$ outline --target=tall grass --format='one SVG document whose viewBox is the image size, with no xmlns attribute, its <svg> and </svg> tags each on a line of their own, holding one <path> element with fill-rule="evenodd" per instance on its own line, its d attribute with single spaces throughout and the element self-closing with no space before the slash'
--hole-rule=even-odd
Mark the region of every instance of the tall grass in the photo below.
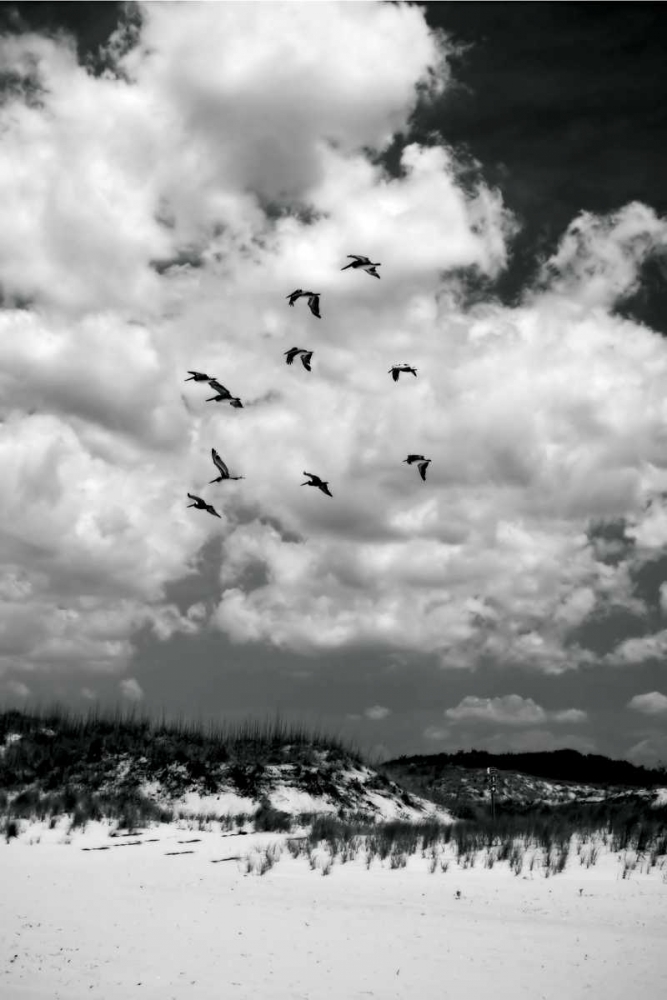
<svg viewBox="0 0 667 1000">
<path fill-rule="evenodd" d="M 222 783 L 231 784 L 240 795 L 262 799 L 271 764 L 290 763 L 307 788 L 319 793 L 332 787 L 335 765 L 325 766 L 323 754 L 353 764 L 365 764 L 360 750 L 335 735 L 282 720 L 278 715 L 263 719 L 247 719 L 238 724 L 210 723 L 206 726 L 179 718 L 170 721 L 141 715 L 135 708 L 102 712 L 95 706 L 83 714 L 58 705 L 30 712 L 8 710 L 0 713 L 0 809 L 10 818 L 76 813 L 78 818 L 96 819 L 103 816 L 119 818 L 128 826 L 169 818 L 171 814 L 141 793 L 144 784 L 155 780 L 174 798 L 194 787 L 202 794 L 216 794 Z M 274 825 L 286 821 L 263 808 L 257 822 Z"/>
</svg>

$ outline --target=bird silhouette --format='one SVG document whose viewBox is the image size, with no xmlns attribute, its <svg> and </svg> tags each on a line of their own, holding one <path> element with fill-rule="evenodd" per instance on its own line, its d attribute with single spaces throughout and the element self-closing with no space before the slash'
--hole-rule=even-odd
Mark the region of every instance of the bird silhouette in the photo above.
<svg viewBox="0 0 667 1000">
<path fill-rule="evenodd" d="M 304 367 L 307 371 L 311 371 L 310 362 L 314 351 L 308 351 L 305 349 L 300 349 L 295 347 L 284 353 L 286 356 L 286 363 L 291 366 L 295 358 L 299 355 L 301 355 L 301 360 Z"/>
<path fill-rule="evenodd" d="M 195 507 L 198 509 L 205 510 L 216 517 L 221 518 L 213 506 L 207 503 L 200 497 L 187 493 L 187 496 L 195 502 L 186 506 L 189 507 Z"/>
<path fill-rule="evenodd" d="M 351 263 L 340 269 L 343 270 L 350 268 L 357 269 L 361 268 L 369 274 L 379 279 L 380 275 L 375 271 L 376 267 L 381 266 L 380 262 L 372 263 L 369 258 L 361 255 L 346 255 L 352 259 Z"/>
<path fill-rule="evenodd" d="M 191 371 L 189 370 L 190 379 L 189 377 L 185 381 L 193 380 L 197 382 L 211 381 L 210 377 L 206 374 L 201 372 Z"/>
<path fill-rule="evenodd" d="M 392 375 L 394 381 L 398 381 L 401 372 L 406 373 L 411 373 L 416 376 L 417 372 L 415 368 L 411 367 L 406 364 L 401 364 L 403 365 L 394 366 L 388 370 Z"/>
<path fill-rule="evenodd" d="M 300 484 L 303 485 L 307 485 L 317 487 L 324 493 L 331 497 L 333 497 L 328 487 L 328 482 L 321 480 L 321 478 L 311 473 L 304 471 L 304 474 L 308 476 L 310 481 Z"/>
<path fill-rule="evenodd" d="M 294 306 L 295 301 L 300 297 L 304 296 L 308 298 L 308 305 L 311 311 L 317 318 L 321 318 L 319 310 L 319 305 L 320 293 L 314 293 L 310 291 L 305 291 L 301 289 L 298 289 L 286 296 L 289 301 L 289 306 Z"/>
<path fill-rule="evenodd" d="M 417 461 L 424 461 L 425 459 L 423 455 L 409 454 L 406 459 L 402 461 L 411 464 Z"/>
<path fill-rule="evenodd" d="M 209 483 L 210 484 L 227 480 L 239 480 L 246 477 L 240 476 L 230 476 L 228 468 L 215 449 L 216 448 L 212 448 L 211 454 L 214 463 L 220 472 L 220 475 Z"/>
</svg>

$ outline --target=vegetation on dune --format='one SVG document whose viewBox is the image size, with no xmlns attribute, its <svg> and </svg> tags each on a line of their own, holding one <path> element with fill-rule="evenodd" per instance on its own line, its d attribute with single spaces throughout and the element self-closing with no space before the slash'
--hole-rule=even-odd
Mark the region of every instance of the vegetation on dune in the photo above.
<svg viewBox="0 0 667 1000">
<path fill-rule="evenodd" d="M 622 798 L 607 796 L 598 801 L 529 802 L 500 797 L 492 816 L 488 801 L 462 798 L 445 782 L 435 789 L 429 769 L 370 765 L 358 750 L 333 736 L 275 720 L 204 728 L 191 723 L 156 721 L 130 713 L 76 715 L 57 708 L 32 714 L 16 711 L 0 712 L 0 831 L 8 841 L 20 835 L 22 821 L 36 819 L 55 825 L 58 817 L 69 817 L 69 831 L 84 827 L 89 820 L 114 820 L 118 829 L 134 830 L 154 822 L 171 822 L 220 831 L 249 822 L 256 831 L 289 834 L 296 830 L 307 831 L 285 842 L 290 855 L 306 858 L 310 867 L 330 875 L 334 863 L 347 863 L 362 854 L 369 868 L 374 862 L 392 869 L 405 867 L 412 855 L 427 857 L 430 871 L 447 872 L 452 862 L 462 866 L 508 864 L 515 874 L 536 867 L 546 875 L 561 873 L 576 850 L 580 865 L 595 865 L 600 842 L 610 851 L 625 852 L 623 877 L 638 864 L 664 866 L 667 853 L 667 806 L 653 807 L 636 785 Z M 435 819 L 378 821 L 374 815 L 358 810 L 352 790 L 362 788 L 359 779 L 341 776 L 352 767 L 365 768 L 364 789 L 391 793 L 399 804 L 412 805 L 417 794 L 447 807 L 455 820 L 448 824 Z M 175 798 L 193 787 L 204 795 L 230 786 L 257 803 L 249 813 L 221 818 L 215 814 L 188 815 L 148 797 L 145 785 L 154 781 Z M 339 814 L 302 813 L 295 816 L 274 807 L 268 798 L 275 765 L 286 766 L 296 786 L 315 795 L 329 795 Z M 270 847 L 246 857 L 246 872 L 267 873 L 279 859 L 281 849 Z"/>
<path fill-rule="evenodd" d="M 333 735 L 283 722 L 279 719 L 247 721 L 237 726 L 216 725 L 205 728 L 194 723 L 157 721 L 130 713 L 101 713 L 95 709 L 82 716 L 57 707 L 45 711 L 29 713 L 13 710 L 0 713 L 0 808 L 7 810 L 10 799 L 13 817 L 45 817 L 66 813 L 96 819 L 103 816 L 128 819 L 134 816 L 134 825 L 169 818 L 173 813 L 148 798 L 143 790 L 149 783 L 157 782 L 169 798 L 176 798 L 188 791 L 214 795 L 225 786 L 248 798 L 262 799 L 270 785 L 272 765 L 288 765 L 293 782 L 312 795 L 336 794 L 344 804 L 339 777 L 343 767 L 365 766 L 361 751 Z M 370 784 L 380 789 L 390 785 L 389 778 L 378 776 Z"/>
</svg>

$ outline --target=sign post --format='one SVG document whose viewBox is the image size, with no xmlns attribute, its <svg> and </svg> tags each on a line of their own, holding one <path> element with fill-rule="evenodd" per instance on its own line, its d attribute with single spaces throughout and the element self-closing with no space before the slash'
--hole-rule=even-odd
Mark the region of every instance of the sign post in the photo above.
<svg viewBox="0 0 667 1000">
<path fill-rule="evenodd" d="M 497 771 L 495 767 L 487 767 L 487 780 L 490 784 L 492 811 L 492 820 L 495 825 L 495 803 L 496 781 L 496 775 Z"/>
</svg>

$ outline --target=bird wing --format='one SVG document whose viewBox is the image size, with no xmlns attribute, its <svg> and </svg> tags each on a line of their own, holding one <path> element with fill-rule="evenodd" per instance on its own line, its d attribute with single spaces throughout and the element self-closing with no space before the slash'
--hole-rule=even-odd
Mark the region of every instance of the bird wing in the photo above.
<svg viewBox="0 0 667 1000">
<path fill-rule="evenodd" d="M 429 464 L 430 464 L 430 460 L 426 460 L 418 463 L 419 472 L 421 476 L 424 481 L 426 480 L 426 471 Z"/>
<path fill-rule="evenodd" d="M 223 476 L 228 477 L 229 473 L 228 468 L 215 449 L 213 448 L 211 453 L 213 461 L 216 466 Z"/>
<path fill-rule="evenodd" d="M 304 471 L 303 474 L 309 477 L 311 480 L 316 481 L 321 481 L 317 475 Z"/>
<path fill-rule="evenodd" d="M 370 258 L 362 255 L 347 255 L 348 257 L 357 261 L 361 263 L 370 263 Z"/>
<path fill-rule="evenodd" d="M 311 371 L 310 363 L 313 353 L 312 351 L 303 353 L 301 359 L 304 367 L 307 371 Z"/>
<path fill-rule="evenodd" d="M 295 357 L 300 353 L 301 353 L 301 349 L 293 348 L 283 353 L 286 355 L 286 361 L 290 366 L 293 362 Z"/>
<path fill-rule="evenodd" d="M 380 275 L 377 272 L 375 266 L 371 266 L 373 267 L 366 267 L 365 269 L 367 273 L 379 279 L 380 279 Z"/>
<path fill-rule="evenodd" d="M 392 370 L 391 368 L 392 376 L 394 381 L 398 381 L 400 373 L 400 369 L 398 368 L 393 368 Z"/>
<path fill-rule="evenodd" d="M 229 398 L 231 394 L 228 389 L 221 384 L 217 379 L 213 378 L 208 380 L 209 381 L 209 385 L 219 393 Z"/>
<path fill-rule="evenodd" d="M 327 484 L 322 483 L 320 486 L 321 491 L 325 493 L 331 497 L 333 497 L 333 494 L 331 493 Z"/>
<path fill-rule="evenodd" d="M 322 318 L 319 311 L 319 295 L 312 295 L 308 300 L 308 304 L 312 313 L 318 318 Z"/>
</svg>

